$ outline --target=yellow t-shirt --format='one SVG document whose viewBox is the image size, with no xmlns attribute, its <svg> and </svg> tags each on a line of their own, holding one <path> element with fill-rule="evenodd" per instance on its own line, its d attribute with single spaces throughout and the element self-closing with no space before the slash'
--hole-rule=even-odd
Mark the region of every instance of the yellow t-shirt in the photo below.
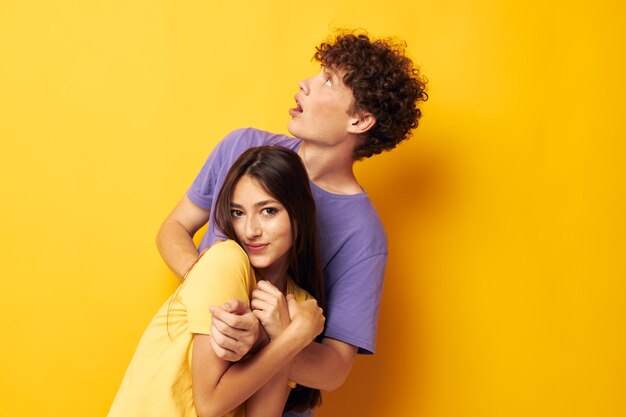
<svg viewBox="0 0 626 417">
<path fill-rule="evenodd" d="M 246 253 L 234 241 L 228 240 L 215 244 L 202 256 L 176 291 L 162 306 L 149 324 L 140 341 L 109 412 L 108 417 L 196 417 L 192 393 L 191 361 L 193 334 L 210 334 L 211 321 L 210 306 L 219 306 L 230 299 L 239 299 L 249 304 L 251 293 L 257 283 Z M 309 294 L 289 280 L 287 290 L 300 301 L 310 298 Z M 243 405 L 228 413 L 228 417 L 243 416 Z"/>
</svg>

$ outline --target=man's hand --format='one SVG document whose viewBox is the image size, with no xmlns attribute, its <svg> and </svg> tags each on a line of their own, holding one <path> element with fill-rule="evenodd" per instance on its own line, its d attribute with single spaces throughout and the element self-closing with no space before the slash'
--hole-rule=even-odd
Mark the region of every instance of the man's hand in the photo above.
<svg viewBox="0 0 626 417">
<path fill-rule="evenodd" d="M 237 300 L 231 300 L 219 307 L 209 307 L 213 317 L 211 329 L 211 344 L 216 355 L 221 359 L 233 362 L 238 361 L 246 355 L 252 348 L 265 342 L 267 338 L 262 329 L 257 318 L 250 309 L 244 302 Z"/>
<path fill-rule="evenodd" d="M 269 338 L 273 340 L 279 336 L 291 321 L 286 299 L 280 290 L 268 281 L 261 280 L 257 284 L 257 286 L 252 293 L 251 305 L 253 314 L 258 318 Z"/>
</svg>

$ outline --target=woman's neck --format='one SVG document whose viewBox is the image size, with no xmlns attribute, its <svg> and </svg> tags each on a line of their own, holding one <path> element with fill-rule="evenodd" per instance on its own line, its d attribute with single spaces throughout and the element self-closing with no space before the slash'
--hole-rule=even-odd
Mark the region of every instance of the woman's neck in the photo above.
<svg viewBox="0 0 626 417">
<path fill-rule="evenodd" d="M 267 268 L 255 269 L 255 275 L 257 282 L 263 280 L 267 281 L 276 287 L 284 294 L 286 293 L 287 285 L 287 268 L 278 268 L 277 267 L 275 271 L 271 266 Z"/>
</svg>

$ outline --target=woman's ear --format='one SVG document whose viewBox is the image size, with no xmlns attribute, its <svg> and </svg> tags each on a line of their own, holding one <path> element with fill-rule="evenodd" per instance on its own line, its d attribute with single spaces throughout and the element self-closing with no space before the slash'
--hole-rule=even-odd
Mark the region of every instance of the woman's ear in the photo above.
<svg viewBox="0 0 626 417">
<path fill-rule="evenodd" d="M 372 128 L 375 125 L 376 121 L 375 117 L 369 112 L 357 112 L 354 116 L 350 121 L 350 125 L 348 129 L 349 132 L 355 134 L 361 134 L 366 132 Z"/>
</svg>

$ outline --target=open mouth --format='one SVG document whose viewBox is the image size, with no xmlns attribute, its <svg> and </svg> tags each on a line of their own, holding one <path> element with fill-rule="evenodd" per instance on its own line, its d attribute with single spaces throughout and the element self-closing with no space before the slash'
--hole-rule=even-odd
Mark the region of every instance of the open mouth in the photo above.
<svg viewBox="0 0 626 417">
<path fill-rule="evenodd" d="M 297 97 L 296 95 L 295 99 L 296 103 L 296 107 L 290 109 L 289 112 L 292 117 L 296 116 L 302 113 L 303 111 L 302 107 L 301 107 Z"/>
</svg>

